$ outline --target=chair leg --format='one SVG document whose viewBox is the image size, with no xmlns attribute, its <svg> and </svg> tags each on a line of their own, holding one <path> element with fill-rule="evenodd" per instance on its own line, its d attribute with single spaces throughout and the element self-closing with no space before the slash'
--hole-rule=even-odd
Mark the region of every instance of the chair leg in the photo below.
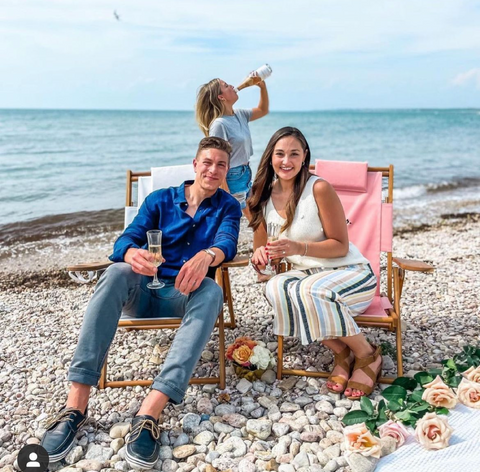
<svg viewBox="0 0 480 472">
<path fill-rule="evenodd" d="M 225 389 L 226 385 L 225 349 L 225 333 L 224 316 L 223 309 L 219 315 L 219 322 L 218 326 L 219 338 L 219 384 L 221 390 Z"/>
<path fill-rule="evenodd" d="M 403 376 L 403 366 L 402 345 L 402 340 L 401 323 L 399 318 L 398 322 L 399 321 L 396 331 L 396 338 L 397 360 L 397 376 L 399 377 Z"/>
<path fill-rule="evenodd" d="M 277 364 L 277 379 L 280 380 L 282 379 L 283 365 L 283 336 L 278 336 L 278 342 L 277 355 L 278 359 Z"/>
<path fill-rule="evenodd" d="M 230 321 L 225 325 L 232 329 L 236 327 L 236 322 L 234 314 L 233 300 L 231 290 L 231 286 L 228 268 L 222 268 L 222 272 L 223 284 L 224 292 L 226 296 L 229 311 Z"/>
</svg>

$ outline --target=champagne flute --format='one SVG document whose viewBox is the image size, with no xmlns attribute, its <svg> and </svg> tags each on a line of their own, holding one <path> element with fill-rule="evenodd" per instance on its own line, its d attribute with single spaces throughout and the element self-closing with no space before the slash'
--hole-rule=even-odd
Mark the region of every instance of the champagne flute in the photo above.
<svg viewBox="0 0 480 472">
<path fill-rule="evenodd" d="M 271 243 L 277 240 L 278 240 L 280 234 L 281 226 L 280 224 L 272 223 L 268 223 L 267 228 L 267 242 Z M 272 267 L 271 262 L 272 262 L 270 258 L 268 258 L 268 263 L 265 269 L 264 274 L 267 275 L 275 275 L 276 273 L 275 269 Z"/>
<path fill-rule="evenodd" d="M 162 252 L 161 248 L 162 234 L 162 230 L 151 230 L 147 232 L 148 246 L 148 251 L 154 256 L 154 260 L 151 262 L 158 268 L 162 263 Z M 165 286 L 164 282 L 159 281 L 157 275 L 156 271 L 154 275 L 153 281 L 147 284 L 147 288 L 152 289 L 159 289 Z"/>
</svg>

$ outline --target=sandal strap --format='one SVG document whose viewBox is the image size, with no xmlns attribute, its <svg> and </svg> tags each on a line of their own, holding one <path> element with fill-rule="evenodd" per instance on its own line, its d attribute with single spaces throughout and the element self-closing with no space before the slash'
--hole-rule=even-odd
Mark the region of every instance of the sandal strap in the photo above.
<svg viewBox="0 0 480 472">
<path fill-rule="evenodd" d="M 338 376 L 330 376 L 328 379 L 328 381 L 341 385 L 343 389 L 347 384 L 348 380 L 348 379 Z M 339 393 L 341 392 L 337 392 L 335 393 Z"/>
<path fill-rule="evenodd" d="M 348 359 L 350 356 L 351 351 L 349 347 L 347 345 L 342 351 L 338 353 L 334 353 L 334 367 L 338 365 L 339 366 L 343 368 L 344 370 L 349 371 L 350 369 L 350 364 L 352 363 L 348 363 Z"/>
<path fill-rule="evenodd" d="M 370 356 L 359 358 L 356 357 L 355 360 L 354 371 L 358 369 L 363 369 L 376 361 L 381 354 L 381 347 L 372 346 L 376 350 Z"/>
</svg>

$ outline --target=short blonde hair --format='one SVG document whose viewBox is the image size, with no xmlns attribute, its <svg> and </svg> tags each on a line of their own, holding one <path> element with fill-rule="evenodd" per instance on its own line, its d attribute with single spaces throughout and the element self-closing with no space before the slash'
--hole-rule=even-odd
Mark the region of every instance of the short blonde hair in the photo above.
<svg viewBox="0 0 480 472">
<path fill-rule="evenodd" d="M 220 79 L 216 78 L 200 87 L 197 94 L 195 113 L 197 123 L 205 136 L 209 136 L 209 129 L 213 121 L 224 114 L 224 106 L 219 97 L 221 93 L 221 83 Z"/>
</svg>

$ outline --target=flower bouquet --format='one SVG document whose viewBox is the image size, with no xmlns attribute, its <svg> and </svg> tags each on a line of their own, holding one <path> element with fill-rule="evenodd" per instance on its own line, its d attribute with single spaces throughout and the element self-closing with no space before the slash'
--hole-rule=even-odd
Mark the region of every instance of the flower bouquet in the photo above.
<svg viewBox="0 0 480 472">
<path fill-rule="evenodd" d="M 252 381 L 259 379 L 268 368 L 274 367 L 276 363 L 270 350 L 262 346 L 257 342 L 248 337 L 239 337 L 232 344 L 228 346 L 226 353 L 226 358 L 233 362 L 236 374 L 240 377 L 246 378 L 247 380 Z"/>
<path fill-rule="evenodd" d="M 347 454 L 356 452 L 365 456 L 380 457 L 381 441 L 388 437 L 395 442 L 393 449 L 401 446 L 410 434 L 407 428 L 413 429 L 416 440 L 426 449 L 435 450 L 442 449 L 448 446 L 453 430 L 445 417 L 459 402 L 470 408 L 480 409 L 480 347 L 465 346 L 462 352 L 450 359 L 442 360 L 443 369 L 432 369 L 416 373 L 413 377 L 398 377 L 391 386 L 384 389 L 382 393 L 383 400 L 374 405 L 368 397 L 360 397 L 360 410 L 352 410 L 343 417 L 345 445 Z"/>
</svg>

